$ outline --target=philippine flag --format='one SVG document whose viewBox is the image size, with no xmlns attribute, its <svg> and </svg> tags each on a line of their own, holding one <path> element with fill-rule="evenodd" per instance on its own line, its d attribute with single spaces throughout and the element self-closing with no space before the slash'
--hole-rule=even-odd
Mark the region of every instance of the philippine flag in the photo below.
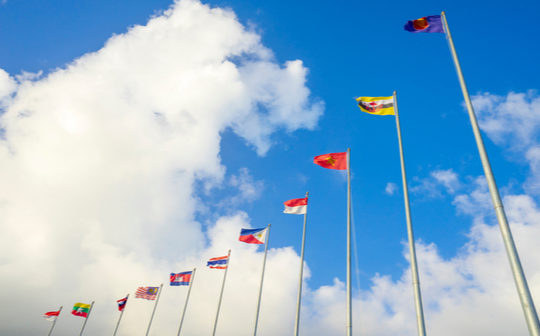
<svg viewBox="0 0 540 336">
<path fill-rule="evenodd" d="M 190 284 L 192 274 L 192 270 L 187 272 L 175 273 L 171 273 L 170 276 L 170 285 L 173 286 L 186 286 Z"/>
<path fill-rule="evenodd" d="M 260 228 L 258 229 L 241 229 L 239 240 L 246 243 L 251 244 L 265 244 L 267 228 Z"/>
<path fill-rule="evenodd" d="M 285 208 L 283 212 L 283 213 L 290 214 L 306 214 L 307 210 L 308 197 L 305 198 L 301 198 L 288 200 L 289 201 L 284 202 Z"/>
</svg>

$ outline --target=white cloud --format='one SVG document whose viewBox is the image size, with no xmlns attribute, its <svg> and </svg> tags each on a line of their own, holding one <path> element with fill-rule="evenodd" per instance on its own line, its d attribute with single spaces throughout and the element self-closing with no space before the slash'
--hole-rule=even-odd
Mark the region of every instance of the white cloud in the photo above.
<svg viewBox="0 0 540 336">
<path fill-rule="evenodd" d="M 385 193 L 389 195 L 393 195 L 397 190 L 398 188 L 396 184 L 391 182 L 388 182 L 385 188 Z"/>
<path fill-rule="evenodd" d="M 5 136 L 0 141 L 0 225 L 0 283 L 3 287 L 0 298 L 8 307 L 0 316 L 0 331 L 5 335 L 45 333 L 49 325 L 37 319 L 44 311 L 65 305 L 55 335 L 72 335 L 83 320 L 68 315 L 70 303 L 97 301 L 86 330 L 88 334 L 100 335 L 112 332 L 117 314 L 114 300 L 139 286 L 158 285 L 167 273 L 198 267 L 184 329 L 186 335 L 208 334 L 211 330 L 222 272 L 205 269 L 201 260 L 225 254 L 241 228 L 251 226 L 247 214 L 235 210 L 204 231 L 194 217 L 198 207 L 193 184 L 200 180 L 215 188 L 227 180 L 227 171 L 220 161 L 220 133 L 229 127 L 262 154 L 272 145 L 272 132 L 314 127 L 322 111 L 322 102 L 310 103 L 305 83 L 307 71 L 298 60 L 280 66 L 261 43 L 259 36 L 240 25 L 231 11 L 206 6 L 194 1 L 181 1 L 162 15 L 109 40 L 103 49 L 85 56 L 43 78 L 27 76 L 13 78 L 0 71 L 2 113 L 0 124 Z M 467 200 L 457 201 L 465 192 L 451 171 L 440 171 L 429 178 L 439 192 L 453 192 L 457 208 L 474 218 L 468 244 L 452 259 L 441 258 L 435 244 L 417 244 L 428 332 L 435 335 L 527 335 L 526 328 L 497 228 L 466 206 L 475 202 L 485 204 L 485 191 L 479 181 Z M 367 335 L 415 335 L 414 312 L 409 272 L 405 271 L 397 281 L 383 275 L 374 276 L 369 290 L 355 294 L 354 330 Z M 263 253 L 256 246 L 235 243 L 219 326 L 220 335 L 251 335 Z M 284 335 L 292 332 L 296 294 L 296 271 L 300 258 L 290 247 L 269 250 L 259 335 Z M 524 195 L 508 195 L 504 199 L 534 298 L 540 297 L 540 256 L 536 253 L 540 227 L 540 211 L 534 199 Z M 306 335 L 331 335 L 344 333 L 345 287 L 337 278 L 333 284 L 312 289 L 306 282 L 301 332 Z M 187 288 L 165 287 L 151 333 L 161 335 L 176 331 Z M 119 335 L 133 335 L 145 330 L 153 303 L 130 298 Z M 257 198 L 257 183 L 247 171 L 241 171 L 231 179 L 244 199 Z"/>
<path fill-rule="evenodd" d="M 428 177 L 422 179 L 415 177 L 413 180 L 413 186 L 411 187 L 411 191 L 422 195 L 429 198 L 440 197 L 445 193 L 453 194 L 462 187 L 462 185 L 457 174 L 452 169 L 442 170 L 441 169 L 432 171 Z"/>
</svg>

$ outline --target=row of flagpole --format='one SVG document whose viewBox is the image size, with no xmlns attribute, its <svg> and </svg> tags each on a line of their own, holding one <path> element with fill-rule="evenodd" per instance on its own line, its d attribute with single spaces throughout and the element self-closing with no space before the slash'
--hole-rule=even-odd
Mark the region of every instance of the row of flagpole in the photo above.
<svg viewBox="0 0 540 336">
<path fill-rule="evenodd" d="M 459 81 L 465 101 L 482 164 L 489 188 L 501 232 L 530 335 L 535 336 L 540 336 L 540 325 L 537 314 L 506 217 L 503 205 L 494 178 L 459 62 L 444 11 L 440 16 L 431 16 L 408 22 L 404 29 L 414 32 L 445 33 L 456 69 Z M 413 290 L 416 315 L 417 332 L 419 336 L 426 336 L 426 327 L 424 315 L 411 214 L 403 146 L 397 101 L 397 94 L 395 90 L 392 97 L 363 97 L 357 98 L 360 108 L 366 112 L 379 115 L 394 115 L 398 140 L 402 178 L 404 202 Z M 329 169 L 347 170 L 347 223 L 346 298 L 346 336 L 352 336 L 353 324 L 352 315 L 351 228 L 351 160 L 349 147 L 346 152 L 325 154 L 315 157 L 314 163 Z M 257 334 L 269 239 L 270 223 L 266 228 L 256 229 L 242 229 L 240 240 L 252 244 L 265 244 L 264 253 L 253 332 L 253 336 Z M 304 221 L 302 237 L 299 279 L 294 335 L 298 336 L 300 327 L 300 315 L 307 219 L 307 204 L 308 192 L 305 199 L 297 199 L 289 201 L 299 201 L 291 208 L 305 206 L 301 212 L 287 212 L 304 215 Z M 218 321 L 230 256 L 230 249 L 227 256 L 227 266 L 224 273 L 212 335 L 215 335 Z M 180 336 L 196 268 L 191 273 L 188 292 L 182 313 L 178 332 Z M 157 291 L 157 296 L 147 330 L 146 335 L 148 335 L 160 296 L 163 283 Z M 92 302 L 85 321 L 81 329 L 81 336 L 94 303 Z M 113 335 L 117 332 L 123 314 L 122 310 Z M 51 336 L 56 320 L 55 320 L 49 332 Z"/>
</svg>

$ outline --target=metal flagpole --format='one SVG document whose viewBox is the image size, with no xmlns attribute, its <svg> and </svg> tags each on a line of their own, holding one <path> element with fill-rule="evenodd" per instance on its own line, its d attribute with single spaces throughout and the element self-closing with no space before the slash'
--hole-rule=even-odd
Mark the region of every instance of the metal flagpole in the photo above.
<svg viewBox="0 0 540 336">
<path fill-rule="evenodd" d="M 121 320 L 125 309 L 126 308 L 125 305 L 121 312 L 116 326 L 114 331 L 113 336 L 117 335 L 116 334 Z M 126 306 L 127 304 L 127 300 L 129 297 L 129 292 L 126 297 Z"/>
<path fill-rule="evenodd" d="M 403 190 L 407 227 L 409 248 L 413 286 L 417 320 L 417 328 L 419 336 L 425 336 L 426 334 L 423 309 L 418 271 L 417 261 L 415 247 L 415 243 L 412 225 L 406 173 L 400 125 L 397 102 L 397 95 L 395 90 L 393 96 L 393 101 L 398 138 L 402 176 Z"/>
<path fill-rule="evenodd" d="M 82 327 L 81 329 L 80 336 L 84 335 L 83 334 L 84 329 L 88 319 L 90 316 L 92 309 L 93 309 L 94 301 L 91 302 L 93 303 L 91 303 L 89 311 L 86 317 Z"/>
<path fill-rule="evenodd" d="M 219 298 L 217 311 L 216 314 L 214 326 L 212 335 L 215 336 L 216 331 L 217 327 L 218 319 L 220 311 L 220 307 L 221 305 L 224 288 L 228 270 L 229 268 L 230 256 L 231 250 L 228 251 L 227 262 L 227 266 L 225 270 L 222 283 L 221 290 Z"/>
<path fill-rule="evenodd" d="M 300 268 L 299 287 L 297 299 L 296 319 L 295 326 L 295 331 L 293 335 L 298 336 L 299 332 L 299 323 L 300 317 L 301 301 L 302 287 L 303 279 L 304 257 L 305 239 L 306 235 L 307 213 L 307 207 L 306 209 L 306 213 L 304 213 L 303 233 L 302 238 L 301 257 Z M 306 192 L 306 199 L 308 196 L 309 192 Z"/>
<path fill-rule="evenodd" d="M 190 279 L 190 283 L 188 288 L 188 292 L 186 298 L 183 311 L 181 318 L 180 324 L 178 332 L 178 336 L 180 335 L 184 319 L 184 318 L 188 303 L 193 282 L 195 277 L 196 268 L 194 268 Z"/>
<path fill-rule="evenodd" d="M 161 292 L 163 285 L 164 284 L 160 284 L 159 290 L 158 293 L 154 307 L 152 312 L 151 319 L 150 319 L 146 333 L 146 336 L 150 335 L 149 334 L 150 329 L 152 322 L 156 309 L 161 293 Z"/>
<path fill-rule="evenodd" d="M 352 298 L 351 275 L 351 190 L 350 157 L 350 147 L 347 150 L 347 179 L 348 183 L 347 194 L 347 270 L 346 274 L 347 278 L 347 311 L 346 324 L 347 336 L 352 336 Z"/>
<path fill-rule="evenodd" d="M 441 15 L 446 35 L 457 73 L 467 108 L 471 124 L 477 145 L 485 176 L 486 177 L 501 233 L 507 253 L 515 282 L 530 335 L 540 336 L 540 325 L 538 317 L 521 264 L 503 206 L 484 145 L 475 114 L 469 95 L 452 38 L 448 25 L 444 10 Z"/>
<path fill-rule="evenodd" d="M 60 315 L 56 316 L 53 322 L 49 332 L 48 335 L 49 336 L 51 335 L 53 330 L 56 323 L 56 319 L 57 320 L 59 316 Z M 59 310 L 59 315 L 62 310 L 63 306 L 61 306 Z"/>
<path fill-rule="evenodd" d="M 264 255 L 262 272 L 261 277 L 257 307 L 256 314 L 253 336 L 256 336 L 257 330 L 258 322 L 260 307 L 262 292 L 264 276 L 266 261 L 268 247 L 270 230 L 271 224 L 268 224 L 267 228 L 265 246 L 265 251 Z"/>
</svg>

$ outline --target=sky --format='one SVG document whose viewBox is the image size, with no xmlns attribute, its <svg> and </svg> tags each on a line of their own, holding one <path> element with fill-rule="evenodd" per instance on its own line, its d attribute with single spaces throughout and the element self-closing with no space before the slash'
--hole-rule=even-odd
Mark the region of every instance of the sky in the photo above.
<svg viewBox="0 0 540 336">
<path fill-rule="evenodd" d="M 80 330 L 83 319 L 69 314 L 74 302 L 96 302 L 84 332 L 95 335 L 112 333 L 118 317 L 116 300 L 131 294 L 118 335 L 139 335 L 146 329 L 154 303 L 133 297 L 138 286 L 164 286 L 150 335 L 176 333 L 188 288 L 168 286 L 168 274 L 197 268 L 182 335 L 211 334 L 223 272 L 206 268 L 206 260 L 232 252 L 217 335 L 248 335 L 252 333 L 264 248 L 238 242 L 239 229 L 271 226 L 258 335 L 287 335 L 293 333 L 303 216 L 282 214 L 284 201 L 309 195 L 300 335 L 334 335 L 345 334 L 346 174 L 313 165 L 314 155 L 351 150 L 352 197 L 355 250 L 353 285 L 353 335 L 416 335 L 416 328 L 395 120 L 390 116 L 372 116 L 358 110 L 354 96 L 388 96 L 397 92 L 427 333 L 435 335 L 528 335 L 447 43 L 443 34 L 411 34 L 401 28 L 409 20 L 445 10 L 523 267 L 536 305 L 540 300 L 540 257 L 537 250 L 540 233 L 540 47 L 537 42 L 539 2 L 526 0 L 517 3 L 478 1 L 357 2 L 257 1 L 69 1 L 5 0 L 0 2 L 0 221 L 1 335 L 33 335 L 46 333 L 51 326 L 40 315 L 64 306 L 53 335 L 72 335 Z"/>
</svg>

